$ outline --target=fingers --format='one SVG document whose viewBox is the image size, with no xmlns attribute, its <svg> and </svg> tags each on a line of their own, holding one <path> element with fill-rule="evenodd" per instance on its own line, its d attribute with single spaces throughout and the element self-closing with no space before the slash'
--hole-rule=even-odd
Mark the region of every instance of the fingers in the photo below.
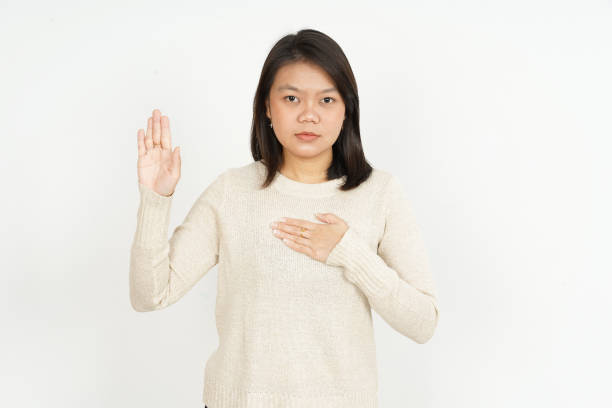
<svg viewBox="0 0 612 408">
<path fill-rule="evenodd" d="M 315 228 L 319 225 L 322 225 L 320 224 L 314 223 L 303 219 L 299 219 L 286 217 L 283 217 L 279 219 L 279 221 L 287 225 L 291 225 L 304 228 L 311 229 Z"/>
<path fill-rule="evenodd" d="M 171 135 L 169 125 L 169 118 L 166 116 L 161 116 L 161 147 L 164 149 L 171 149 L 172 145 L 171 144 Z"/>
<path fill-rule="evenodd" d="M 140 135 L 141 129 L 138 130 L 139 156 L 153 149 L 154 147 L 158 146 L 163 149 L 171 149 L 171 135 L 169 125 L 169 120 L 167 116 L 161 116 L 161 112 L 157 109 L 153 109 L 152 117 L 148 117 L 146 134 Z M 139 146 L 142 138 L 143 147 Z M 145 148 L 144 153 L 140 149 Z"/>
<path fill-rule="evenodd" d="M 161 126 L 160 119 L 161 113 L 158 109 L 154 109 L 153 112 L 153 128 L 152 133 L 153 145 L 155 146 L 160 145 L 161 131 Z"/>
<path fill-rule="evenodd" d="M 299 236 L 303 238 L 311 238 L 312 236 L 312 230 L 302 227 L 297 227 L 280 223 L 278 227 L 278 229 L 295 236 Z"/>
<path fill-rule="evenodd" d="M 138 129 L 137 136 L 138 153 L 138 157 L 145 155 L 147 151 L 145 145 L 144 138 L 145 138 L 143 129 Z"/>
<path fill-rule="evenodd" d="M 147 151 L 151 150 L 153 149 L 152 132 L 152 119 L 150 116 L 148 119 L 147 125 L 147 129 L 146 134 L 144 140 Z"/>
</svg>

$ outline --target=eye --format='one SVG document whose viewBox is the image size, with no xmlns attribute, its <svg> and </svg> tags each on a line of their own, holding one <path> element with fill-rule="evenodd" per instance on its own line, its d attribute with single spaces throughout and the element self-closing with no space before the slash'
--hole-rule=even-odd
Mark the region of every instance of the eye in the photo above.
<svg viewBox="0 0 612 408">
<path fill-rule="evenodd" d="M 331 97 L 325 97 L 322 99 L 326 100 L 324 99 L 330 99 L 335 101 L 335 99 Z M 325 103 L 328 104 L 330 103 Z"/>
<path fill-rule="evenodd" d="M 295 96 L 293 95 L 287 95 L 289 96 L 285 96 L 284 99 L 291 98 L 295 98 Z M 289 101 L 292 102 L 292 100 Z"/>
</svg>

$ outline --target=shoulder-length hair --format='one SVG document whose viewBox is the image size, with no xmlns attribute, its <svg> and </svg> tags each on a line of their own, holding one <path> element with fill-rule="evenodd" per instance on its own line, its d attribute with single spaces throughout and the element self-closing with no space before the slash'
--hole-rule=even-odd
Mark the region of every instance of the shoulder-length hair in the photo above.
<svg viewBox="0 0 612 408">
<path fill-rule="evenodd" d="M 335 83 L 345 105 L 345 119 L 339 137 L 332 146 L 333 160 L 327 171 L 328 181 L 347 175 L 346 180 L 339 188 L 345 191 L 357 187 L 371 175 L 372 167 L 365 158 L 361 141 L 359 123 L 359 102 L 357 86 L 351 67 L 342 49 L 332 38 L 321 32 L 313 29 L 303 29 L 294 34 L 286 35 L 276 42 L 270 51 L 263 65 L 254 99 L 251 133 L 251 152 L 255 161 L 261 160 L 267 169 L 267 175 L 261 187 L 266 187 L 271 183 L 282 164 L 282 146 L 273 132 L 266 114 L 266 105 L 275 76 L 278 70 L 285 65 L 296 62 L 308 62 L 316 64 L 326 71 Z"/>
</svg>

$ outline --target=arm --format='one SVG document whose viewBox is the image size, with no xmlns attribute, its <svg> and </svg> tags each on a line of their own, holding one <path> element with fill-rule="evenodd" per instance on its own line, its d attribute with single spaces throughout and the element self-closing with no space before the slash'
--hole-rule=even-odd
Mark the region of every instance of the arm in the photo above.
<svg viewBox="0 0 612 408">
<path fill-rule="evenodd" d="M 439 314 L 436 290 L 431 275 L 427 253 L 410 204 L 398 179 L 392 175 L 387 185 L 385 201 L 385 230 L 376 253 L 367 244 L 350 226 L 328 256 L 325 264 L 344 267 L 345 277 L 363 291 L 373 309 L 392 327 L 400 333 L 420 344 L 426 343 L 433 335 L 438 321 Z"/>
<path fill-rule="evenodd" d="M 163 196 L 139 183 L 140 203 L 137 215 L 137 225 L 131 249 L 129 281 L 130 285 L 130 298 L 132 306 L 138 312 L 158 310 L 169 306 L 176 302 L 185 294 L 218 262 L 219 244 L 219 232 L 217 218 L 218 211 L 221 207 L 224 196 L 223 175 L 219 175 L 205 190 L 196 201 L 181 224 L 174 231 L 170 239 L 167 238 L 170 216 L 170 209 L 173 196 Z"/>
</svg>

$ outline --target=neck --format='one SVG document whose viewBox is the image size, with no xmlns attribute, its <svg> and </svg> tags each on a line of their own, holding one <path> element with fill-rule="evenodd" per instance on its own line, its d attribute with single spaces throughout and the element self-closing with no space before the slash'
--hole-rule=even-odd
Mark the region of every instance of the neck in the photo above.
<svg viewBox="0 0 612 408">
<path fill-rule="evenodd" d="M 332 160 L 332 152 L 329 148 L 329 154 L 323 154 L 317 157 L 311 158 L 304 158 L 287 154 L 283 154 L 283 162 L 279 171 L 285 176 L 293 180 L 304 183 L 319 183 L 327 181 L 327 170 L 331 164 Z"/>
</svg>

